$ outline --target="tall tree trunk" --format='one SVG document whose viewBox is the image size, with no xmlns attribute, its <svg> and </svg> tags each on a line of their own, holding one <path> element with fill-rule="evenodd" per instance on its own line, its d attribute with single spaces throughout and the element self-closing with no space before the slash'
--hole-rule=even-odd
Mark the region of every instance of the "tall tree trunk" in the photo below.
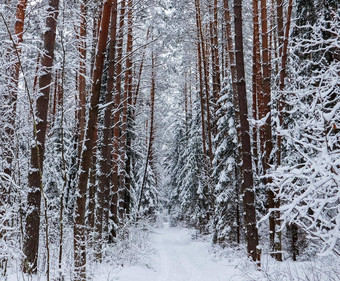
<svg viewBox="0 0 340 281">
<path fill-rule="evenodd" d="M 217 0 L 210 0 L 209 4 L 210 16 L 211 18 L 209 23 L 210 35 L 211 54 L 212 60 L 212 67 L 213 97 L 214 107 L 216 107 L 217 101 L 219 98 L 221 84 L 220 73 L 220 66 L 218 48 L 218 5 Z M 216 128 L 216 123 L 215 125 L 215 130 Z"/>
<path fill-rule="evenodd" d="M 197 10 L 196 10 L 196 14 L 197 34 L 197 40 L 198 38 L 197 49 L 198 55 L 197 60 L 199 76 L 199 93 L 201 110 L 201 114 L 202 132 L 202 141 L 203 151 L 204 155 L 207 155 L 206 142 L 206 138 L 205 119 L 205 115 L 203 91 L 204 88 L 203 83 L 203 78 L 202 61 L 201 48 L 200 39 L 200 35 L 199 26 L 201 25 L 200 20 L 200 18 Z M 197 9 L 197 5 L 196 8 Z"/>
<path fill-rule="evenodd" d="M 31 147 L 31 153 L 30 168 L 28 177 L 29 191 L 27 197 L 27 202 L 29 211 L 26 217 L 25 234 L 23 249 L 25 255 L 24 266 L 24 272 L 31 274 L 37 274 L 37 268 L 39 241 L 40 217 L 41 193 L 43 188 L 42 184 L 43 162 L 44 158 L 48 108 L 50 92 L 50 86 L 52 82 L 52 71 L 55 45 L 57 21 L 58 18 L 59 0 L 49 0 L 48 15 L 46 18 L 46 31 L 44 35 L 44 53 L 41 60 L 41 68 L 43 74 L 39 77 L 39 91 L 40 93 L 36 102 L 36 125 L 34 128 L 34 133 L 36 140 L 35 144 Z"/>
<path fill-rule="evenodd" d="M 231 79 L 233 98 L 233 103 L 235 110 L 235 124 L 237 136 L 238 143 L 237 148 L 237 153 L 235 153 L 235 157 L 238 164 L 235 169 L 236 169 L 235 175 L 237 176 L 236 179 L 238 182 L 237 186 L 241 186 L 243 179 L 243 174 L 241 162 L 242 154 L 242 135 L 240 121 L 240 114 L 238 93 L 237 86 L 237 78 L 235 56 L 234 43 L 233 41 L 231 13 L 228 0 L 224 0 L 224 17 L 226 25 L 226 33 L 227 43 L 226 50 L 227 56 L 226 61 L 229 61 L 229 66 Z M 239 231 L 241 227 L 241 221 L 239 216 L 237 220 L 238 226 Z M 238 205 L 237 211 L 239 212 L 240 206 Z M 238 241 L 240 235 L 238 231 Z"/>
<path fill-rule="evenodd" d="M 102 15 L 101 26 L 98 42 L 93 77 L 92 93 L 91 97 L 88 122 L 86 133 L 85 148 L 82 155 L 78 185 L 78 196 L 76 200 L 76 204 L 74 230 L 74 252 L 75 274 L 75 280 L 82 280 L 86 279 L 86 245 L 85 216 L 86 196 L 88 179 L 89 177 L 89 170 L 91 166 L 91 158 L 94 145 L 94 135 L 98 117 L 98 108 L 103 70 L 108 33 L 111 11 L 113 0 L 108 0 L 104 2 Z"/>
<path fill-rule="evenodd" d="M 279 75 L 280 79 L 279 82 L 279 89 L 280 91 L 278 103 L 278 108 L 279 122 L 278 126 L 281 128 L 283 125 L 283 118 L 284 96 L 282 93 L 285 86 L 286 68 L 288 48 L 288 44 L 290 28 L 291 23 L 292 7 L 292 0 L 289 0 L 288 7 L 286 29 L 284 33 L 283 20 L 283 0 L 277 0 L 277 22 L 278 28 L 279 50 L 279 55 L 281 59 L 281 65 Z M 282 238 L 281 231 L 277 231 L 278 240 L 275 244 L 275 250 L 278 251 L 276 258 L 278 261 L 282 261 Z M 282 139 L 280 132 L 277 137 L 277 154 L 276 152 L 277 160 L 277 166 L 281 165 Z M 275 217 L 277 228 L 279 227 L 280 221 L 280 211 L 275 211 Z M 276 196 L 275 208 L 280 208 L 280 199 Z M 293 249 L 293 253 L 295 256 L 296 261 L 296 254 Z M 296 240 L 293 239 L 293 245 Z M 292 248 L 295 249 L 295 246 Z"/>
<path fill-rule="evenodd" d="M 242 135 L 242 143 L 243 179 L 242 187 L 244 210 L 244 218 L 246 229 L 247 250 L 253 261 L 259 261 L 260 259 L 257 248 L 258 244 L 258 232 L 256 224 L 255 195 L 253 184 L 253 177 L 252 162 L 249 127 L 247 101 L 244 64 L 243 41 L 242 14 L 242 0 L 234 0 L 234 7 L 235 39 L 235 45 L 237 77 L 237 87 L 240 115 L 240 119 Z"/>
<path fill-rule="evenodd" d="M 144 194 L 145 185 L 146 185 L 148 167 L 149 165 L 152 167 L 153 158 L 153 154 L 154 132 L 154 118 L 155 96 L 155 92 L 156 88 L 155 79 L 155 61 L 153 51 L 151 55 L 152 63 L 151 79 L 150 98 L 150 125 L 149 138 L 148 149 L 146 158 L 146 162 L 143 176 L 142 185 L 139 197 L 139 199 L 137 207 L 137 215 L 138 217 L 142 201 Z"/>
<path fill-rule="evenodd" d="M 123 109 L 122 107 L 122 124 L 120 145 L 121 149 L 120 153 L 121 157 L 122 164 L 121 171 L 121 176 L 122 182 L 119 191 L 119 215 L 121 220 L 123 221 L 125 214 L 125 200 L 127 195 L 130 191 L 129 181 L 130 177 L 126 170 L 127 150 L 128 150 L 127 146 L 128 130 L 127 132 L 128 124 L 128 119 L 129 101 L 132 94 L 132 50 L 133 46 L 132 27 L 132 4 L 133 4 L 132 0 L 128 0 L 127 25 L 127 33 L 126 56 L 127 56 L 126 63 L 124 82 Z"/>
<path fill-rule="evenodd" d="M 112 144 L 112 124 L 113 98 L 114 86 L 116 42 L 117 26 L 117 0 L 114 0 L 111 12 L 111 25 L 108 61 L 108 76 L 105 102 L 106 106 L 104 116 L 104 121 L 103 138 L 101 150 L 100 168 L 98 201 L 96 215 L 96 241 L 100 242 L 97 248 L 97 256 L 101 261 L 102 255 L 102 242 L 108 241 L 109 208 L 110 200 L 111 174 L 111 166 L 112 162 L 111 158 Z"/>
<path fill-rule="evenodd" d="M 253 119 L 256 121 L 258 118 L 258 97 L 261 90 L 262 78 L 261 63 L 260 44 L 259 15 L 258 4 L 258 0 L 253 0 L 253 65 L 252 82 L 253 102 L 252 107 L 253 115 Z M 253 130 L 253 153 L 255 169 L 258 174 L 258 134 L 257 125 L 254 125 Z"/>
<path fill-rule="evenodd" d="M 260 133 L 260 141 L 263 175 L 265 176 L 270 168 L 271 164 L 272 139 L 271 116 L 271 66 L 269 38 L 268 27 L 267 5 L 266 0 L 261 0 L 261 22 L 262 44 L 262 51 L 263 87 L 259 95 L 259 119 L 261 120 Z M 273 213 L 271 213 L 269 219 L 270 241 L 271 250 L 274 251 L 274 243 L 276 235 L 275 232 L 275 218 Z M 265 181 L 268 199 L 268 208 L 271 209 L 275 207 L 274 200 L 274 194 L 269 185 L 271 182 L 271 178 L 266 178 Z"/>
<path fill-rule="evenodd" d="M 203 64 L 204 80 L 203 78 L 205 89 L 206 106 L 207 120 L 207 125 L 208 147 L 208 155 L 210 162 L 211 165 L 213 156 L 212 148 L 211 119 L 210 108 L 209 87 L 208 60 L 206 54 L 206 50 L 205 38 L 203 34 L 202 23 L 201 15 L 200 0 L 195 0 L 196 12 L 198 19 L 197 24 L 198 22 L 199 40 L 199 41 L 201 45 L 201 52 Z"/>
<path fill-rule="evenodd" d="M 110 237 L 110 241 L 112 241 L 116 235 L 119 220 L 118 215 L 118 194 L 120 186 L 119 172 L 120 160 L 119 154 L 120 122 L 121 108 L 120 104 L 121 100 L 122 82 L 122 66 L 123 48 L 124 30 L 125 8 L 125 0 L 123 0 L 120 7 L 119 24 L 119 28 L 117 38 L 117 61 L 115 77 L 116 78 L 115 107 L 113 130 L 113 167 L 112 186 L 113 186 L 111 203 L 110 210 L 111 208 L 112 223 Z"/>
<path fill-rule="evenodd" d="M 80 9 L 81 15 L 81 21 L 79 31 L 79 67 L 78 90 L 78 106 L 77 119 L 78 130 L 77 134 L 78 150 L 78 158 L 80 159 L 81 154 L 82 150 L 82 145 L 84 140 L 86 119 L 86 62 L 87 50 L 86 46 L 87 28 L 87 21 L 86 23 L 87 13 L 86 8 L 87 0 L 82 0 Z"/>
<path fill-rule="evenodd" d="M 132 97 L 132 83 L 133 79 L 132 64 L 132 60 L 133 38 L 132 30 L 133 24 L 132 20 L 133 12 L 133 0 L 128 0 L 128 6 L 127 27 L 128 31 L 127 36 L 127 44 L 126 55 L 127 55 L 124 86 L 124 97 L 122 125 L 122 132 L 123 158 L 124 167 L 125 173 L 124 188 L 122 194 L 121 202 L 123 199 L 123 205 L 124 215 L 129 213 L 130 195 L 130 150 L 131 140 L 129 130 L 129 120 L 131 115 Z"/>
</svg>

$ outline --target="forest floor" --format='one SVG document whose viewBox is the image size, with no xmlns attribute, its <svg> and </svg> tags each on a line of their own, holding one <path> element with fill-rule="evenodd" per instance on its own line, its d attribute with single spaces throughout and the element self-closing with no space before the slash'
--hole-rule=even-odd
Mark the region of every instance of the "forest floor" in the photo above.
<svg viewBox="0 0 340 281">
<path fill-rule="evenodd" d="M 211 248 L 210 243 L 192 239 L 192 232 L 187 229 L 179 227 L 169 227 L 169 223 L 164 223 L 164 226 L 159 228 L 153 228 L 150 236 L 151 244 L 155 250 L 155 254 L 150 265 L 140 265 L 128 267 L 124 267 L 119 274 L 116 280 L 125 281 L 151 281 L 209 281 L 232 280 L 244 280 L 242 271 L 238 269 L 235 263 L 222 259 L 218 259 L 210 252 Z"/>
<path fill-rule="evenodd" d="M 247 257 L 244 245 L 237 247 L 222 247 L 211 244 L 211 237 L 198 235 L 195 230 L 179 226 L 171 227 L 167 221 L 160 220 L 153 226 L 146 222 L 131 228 L 128 237 L 112 247 L 105 248 L 107 258 L 101 263 L 89 262 L 88 271 L 88 280 L 97 281 L 306 281 L 340 281 L 340 258 L 333 255 L 325 257 L 307 257 L 298 262 L 293 262 L 288 258 L 283 262 L 278 262 L 272 259 L 269 255 L 264 253 L 261 260 L 261 269 L 257 268 Z M 33 278 L 22 275 L 19 270 L 20 262 L 15 266 L 11 267 L 9 277 L 4 279 L 0 275 L 0 281 L 45 281 L 46 277 L 42 272 Z M 64 267 L 62 280 L 68 281 L 72 279 L 73 272 L 71 258 L 69 258 Z M 52 280 L 58 280 L 56 272 L 52 271 Z M 73 251 L 69 250 L 68 258 L 72 256 Z"/>
<path fill-rule="evenodd" d="M 160 222 L 157 227 L 152 227 L 149 236 L 148 246 L 153 250 L 143 251 L 149 253 L 137 262 L 130 264 L 125 263 L 121 267 L 114 270 L 104 270 L 98 269 L 94 274 L 94 281 L 113 281 L 117 280 L 122 281 L 305 281 L 340 281 L 339 268 L 339 258 L 329 257 L 317 258 L 313 261 L 308 261 L 294 262 L 289 259 L 283 262 L 278 262 L 274 260 L 268 255 L 263 255 L 261 261 L 261 269 L 259 270 L 250 260 L 246 258 L 246 250 L 242 248 L 222 248 L 217 246 L 213 246 L 207 237 L 201 237 L 196 235 L 195 231 L 187 228 L 178 226 L 174 227 L 170 227 L 168 222 Z"/>
</svg>

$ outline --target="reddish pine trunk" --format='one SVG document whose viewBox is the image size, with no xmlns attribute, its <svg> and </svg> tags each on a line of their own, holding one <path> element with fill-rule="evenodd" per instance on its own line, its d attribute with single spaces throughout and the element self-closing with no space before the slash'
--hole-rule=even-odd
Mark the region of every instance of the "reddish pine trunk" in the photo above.
<svg viewBox="0 0 340 281">
<path fill-rule="evenodd" d="M 132 50 L 133 46 L 132 27 L 132 0 L 128 0 L 127 31 L 128 29 L 127 38 L 126 55 L 127 55 L 125 72 L 124 83 L 124 91 L 123 102 L 122 117 L 121 142 L 121 150 L 120 152 L 122 164 L 120 177 L 122 181 L 119 191 L 119 215 L 121 220 L 123 220 L 125 216 L 125 205 L 126 199 L 130 191 L 130 175 L 127 173 L 129 169 L 126 164 L 128 157 L 127 155 L 128 151 L 127 143 L 128 135 L 127 127 L 128 125 L 128 119 L 129 101 L 131 97 L 132 85 Z"/>
<path fill-rule="evenodd" d="M 96 241 L 107 241 L 109 218 L 110 191 L 111 181 L 111 154 L 112 146 L 111 142 L 112 128 L 112 113 L 113 107 L 112 103 L 113 99 L 115 67 L 115 51 L 116 43 L 117 21 L 117 0 L 114 0 L 111 15 L 111 27 L 108 60 L 109 64 L 107 77 L 108 76 L 105 102 L 107 105 L 105 109 L 104 120 L 103 138 L 101 150 L 99 185 L 98 200 L 96 215 L 96 235 L 97 233 Z M 101 245 L 99 242 L 97 256 L 100 260 L 102 256 Z"/>
<path fill-rule="evenodd" d="M 58 16 L 59 0 L 50 0 L 49 2 L 48 15 L 46 19 L 46 31 L 44 35 L 44 54 L 41 60 L 41 66 L 43 73 L 39 78 L 39 96 L 36 102 L 36 118 L 37 122 L 34 127 L 34 132 L 38 146 L 33 145 L 31 149 L 31 154 L 30 169 L 28 177 L 28 182 L 30 189 L 28 193 L 27 200 L 28 207 L 30 211 L 27 215 L 25 229 L 25 238 L 23 247 L 23 251 L 26 256 L 24 263 L 24 272 L 32 274 L 37 274 L 37 266 L 39 242 L 40 216 L 41 192 L 42 188 L 42 182 L 43 162 L 45 149 L 45 145 L 47 122 L 47 114 L 49 102 L 50 90 L 50 86 L 52 82 L 52 70 L 55 44 L 57 21 Z"/>
<path fill-rule="evenodd" d="M 86 196 L 88 179 L 89 177 L 89 170 L 91 166 L 91 160 L 94 143 L 95 128 L 96 128 L 98 116 L 98 108 L 100 93 L 103 69 L 110 19 L 111 11 L 113 0 L 108 0 L 104 2 L 100 32 L 98 41 L 93 78 L 92 93 L 90 103 L 88 126 L 86 132 L 85 148 L 82 154 L 78 187 L 78 192 L 79 194 L 76 201 L 76 205 L 74 229 L 74 252 L 75 274 L 75 280 L 82 280 L 86 279 L 86 245 L 85 216 Z"/>
<path fill-rule="evenodd" d="M 253 180 L 252 161 L 248 117 L 247 100 L 245 78 L 244 65 L 243 42 L 242 15 L 242 0 L 234 0 L 235 43 L 237 82 L 237 87 L 240 115 L 241 129 L 242 135 L 241 139 L 242 143 L 243 179 L 242 187 L 244 210 L 244 220 L 246 228 L 247 251 L 254 261 L 260 261 L 257 248 L 258 244 L 258 232 L 256 224 L 255 196 L 253 184 Z"/>
</svg>

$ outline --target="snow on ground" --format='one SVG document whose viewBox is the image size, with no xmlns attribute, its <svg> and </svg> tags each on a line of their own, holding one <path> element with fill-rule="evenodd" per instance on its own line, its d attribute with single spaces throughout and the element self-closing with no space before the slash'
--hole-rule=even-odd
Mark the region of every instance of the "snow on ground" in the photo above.
<svg viewBox="0 0 340 281">
<path fill-rule="evenodd" d="M 151 228 L 146 224 L 142 224 L 134 228 L 132 227 L 126 240 L 106 249 L 106 257 L 103 263 L 88 262 L 88 280 L 95 281 L 340 281 L 340 258 L 333 256 L 312 258 L 308 261 L 293 262 L 289 258 L 283 262 L 274 261 L 267 253 L 263 254 L 261 261 L 261 271 L 246 257 L 246 252 L 242 245 L 239 248 L 212 246 L 210 242 L 194 239 L 195 231 L 182 227 L 170 227 L 167 222 L 162 222 Z M 45 281 L 46 277 L 42 271 L 32 279 L 19 272 L 20 262 L 14 267 L 10 268 L 10 274 L 6 281 Z M 64 267 L 63 273 L 64 281 L 72 281 L 72 259 Z M 52 280 L 61 280 L 55 278 L 56 272 L 51 271 Z M 0 281 L 4 280 L 0 276 Z"/>
<path fill-rule="evenodd" d="M 138 266 L 124 267 L 118 274 L 115 280 L 126 281 L 209 281 L 248 280 L 241 276 L 244 274 L 237 268 L 236 264 L 226 260 L 214 260 L 212 255 L 209 251 L 210 246 L 208 242 L 204 242 L 191 239 L 190 231 L 184 228 L 176 227 L 170 228 L 168 223 L 164 223 L 164 228 L 154 228 L 151 234 L 151 245 L 155 248 L 156 252 L 151 263 L 152 266 Z"/>
</svg>

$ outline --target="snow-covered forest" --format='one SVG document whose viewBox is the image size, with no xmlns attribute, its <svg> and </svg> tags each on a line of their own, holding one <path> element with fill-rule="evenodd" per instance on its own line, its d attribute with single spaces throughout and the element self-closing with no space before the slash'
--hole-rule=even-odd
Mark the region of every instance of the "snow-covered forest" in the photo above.
<svg viewBox="0 0 340 281">
<path fill-rule="evenodd" d="M 337 0 L 7 0 L 0 1 L 0 280 L 98 280 L 145 281 L 292 280 L 340 280 L 340 4 Z"/>
</svg>

